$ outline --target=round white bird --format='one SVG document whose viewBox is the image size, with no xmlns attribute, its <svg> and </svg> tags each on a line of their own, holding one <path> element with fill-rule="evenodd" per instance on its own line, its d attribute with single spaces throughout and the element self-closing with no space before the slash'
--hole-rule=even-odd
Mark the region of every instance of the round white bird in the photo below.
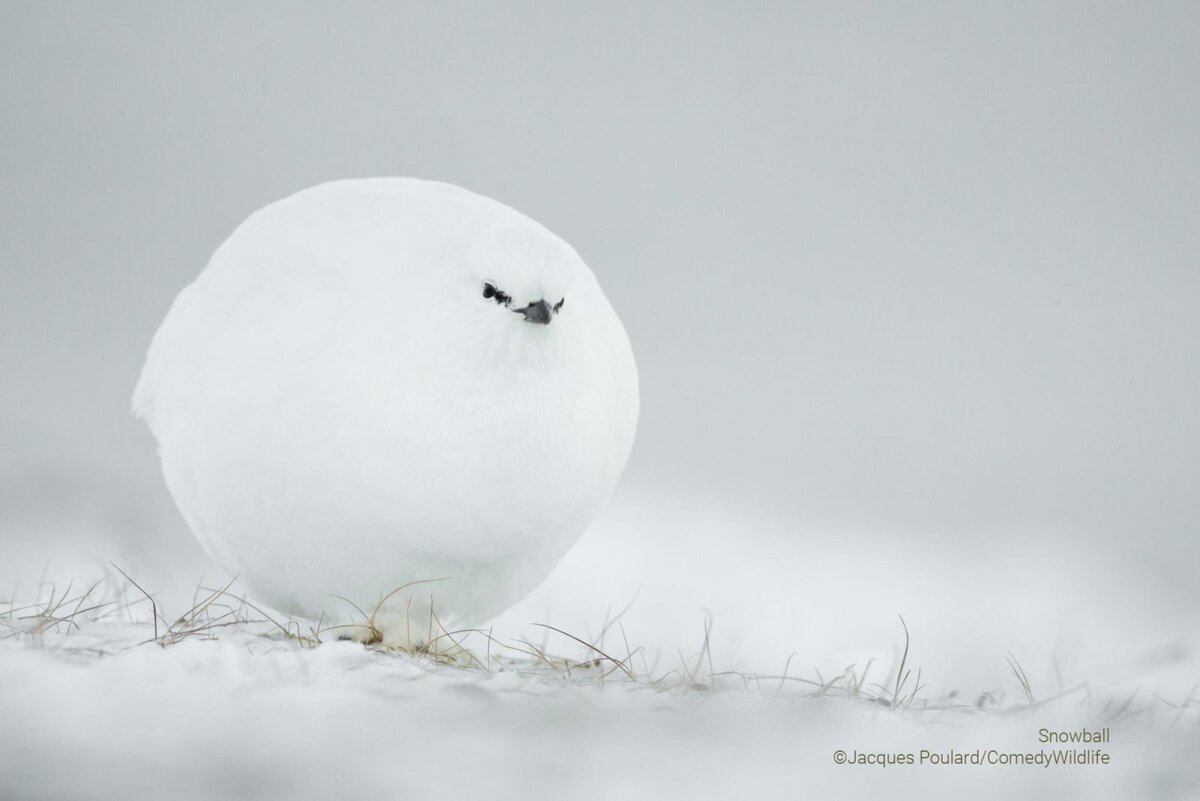
<svg viewBox="0 0 1200 801">
<path fill-rule="evenodd" d="M 637 370 L 625 330 L 589 268 L 569 245 L 533 220 L 498 202 L 445 183 L 399 178 L 336 181 L 302 191 L 252 214 L 215 253 L 203 273 L 179 295 L 154 338 L 134 396 L 134 409 L 155 434 L 167 487 L 194 534 L 211 556 L 242 579 L 257 598 L 279 610 L 409 648 L 429 642 L 450 630 L 485 622 L 521 599 L 542 581 L 597 515 L 613 491 L 632 447 L 639 407 Z"/>
</svg>

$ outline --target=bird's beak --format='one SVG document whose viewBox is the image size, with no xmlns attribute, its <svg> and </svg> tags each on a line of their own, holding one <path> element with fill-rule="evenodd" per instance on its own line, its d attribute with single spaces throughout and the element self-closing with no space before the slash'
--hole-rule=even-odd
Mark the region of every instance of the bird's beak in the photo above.
<svg viewBox="0 0 1200 801">
<path fill-rule="evenodd" d="M 543 299 L 522 308 L 513 311 L 523 314 L 526 321 L 546 325 L 551 322 L 553 315 L 550 305 Z"/>
</svg>

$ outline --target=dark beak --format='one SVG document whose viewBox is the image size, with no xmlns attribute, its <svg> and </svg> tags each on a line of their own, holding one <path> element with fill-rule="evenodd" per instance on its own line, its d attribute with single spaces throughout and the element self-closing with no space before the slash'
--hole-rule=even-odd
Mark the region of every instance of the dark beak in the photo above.
<svg viewBox="0 0 1200 801">
<path fill-rule="evenodd" d="M 526 321 L 546 325 L 550 323 L 553 316 L 551 307 L 543 299 L 522 308 L 513 311 L 523 314 Z"/>
</svg>

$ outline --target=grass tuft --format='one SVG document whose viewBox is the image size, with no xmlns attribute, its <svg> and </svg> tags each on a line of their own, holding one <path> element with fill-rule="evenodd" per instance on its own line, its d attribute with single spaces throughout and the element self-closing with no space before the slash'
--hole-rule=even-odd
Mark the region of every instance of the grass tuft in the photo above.
<svg viewBox="0 0 1200 801">
<path fill-rule="evenodd" d="M 361 620 L 336 626 L 276 617 L 233 591 L 234 580 L 213 589 L 198 584 L 189 609 L 171 620 L 152 594 L 114 563 L 115 573 L 77 593 L 69 582 L 63 589 L 44 580 L 30 602 L 20 602 L 15 595 L 0 603 L 0 639 L 23 639 L 42 642 L 51 636 L 62 650 L 95 658 L 151 644 L 166 648 L 195 639 L 214 640 L 223 636 L 250 635 L 250 641 L 268 641 L 309 650 L 333 639 L 353 638 L 382 655 L 412 659 L 431 672 L 451 667 L 486 679 L 509 673 L 521 680 L 573 686 L 614 684 L 634 690 L 704 696 L 733 686 L 783 700 L 832 699 L 919 717 L 1020 715 L 1060 701 L 1091 708 L 1094 694 L 1086 682 L 1062 690 L 1061 671 L 1055 664 L 1060 692 L 1038 700 L 1027 672 L 1011 651 L 1003 658 L 1021 694 L 1013 698 L 1001 688 L 979 691 L 974 702 L 958 702 L 956 691 L 930 700 L 921 667 L 912 665 L 913 640 L 905 618 L 899 616 L 903 638 L 899 659 L 882 684 L 868 681 L 875 661 L 848 665 L 829 678 L 814 666 L 810 677 L 792 672 L 799 652 L 790 653 L 777 676 L 716 669 L 712 645 L 713 617 L 706 612 L 700 646 L 690 658 L 679 652 L 677 667 L 659 673 L 657 655 L 651 662 L 644 647 L 631 647 L 623 621 L 629 605 L 614 616 L 608 610 L 595 637 L 581 636 L 549 624 L 532 623 L 545 634 L 539 644 L 522 638 L 502 642 L 489 629 L 448 630 L 430 602 L 428 619 L 420 622 L 425 638 L 402 647 L 386 645 L 379 618 L 386 602 L 405 589 L 445 579 L 410 582 L 382 596 L 369 612 L 344 599 Z M 1184 701 L 1170 701 L 1154 693 L 1143 698 L 1138 692 L 1106 700 L 1093 711 L 1105 720 L 1116 721 L 1164 710 L 1173 727 L 1188 719 L 1200 725 L 1200 681 Z M 70 636 L 98 626 L 121 627 L 130 637 L 101 639 L 107 645 L 95 646 L 96 637 L 80 638 Z M 578 650 L 577 654 L 550 649 L 551 634 Z M 605 643 L 619 634 L 620 651 Z M 149 619 L 135 610 L 149 606 Z"/>
</svg>

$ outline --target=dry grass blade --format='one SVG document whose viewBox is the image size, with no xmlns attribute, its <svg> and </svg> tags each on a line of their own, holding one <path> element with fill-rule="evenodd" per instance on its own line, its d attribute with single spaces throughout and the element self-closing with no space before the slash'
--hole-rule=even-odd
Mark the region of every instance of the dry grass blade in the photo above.
<svg viewBox="0 0 1200 801">
<path fill-rule="evenodd" d="M 157 604 L 151 595 L 118 566 L 115 562 L 110 562 L 113 568 L 117 570 L 124 578 L 144 595 L 151 604 L 152 608 L 152 617 L 154 624 L 154 641 L 158 643 L 159 637 L 159 633 L 158 624 L 159 616 Z"/>
<path fill-rule="evenodd" d="M 797 655 L 797 652 L 792 652 L 788 657 L 785 663 L 784 670 L 780 679 L 779 686 L 775 694 L 777 696 L 783 691 L 788 677 L 788 671 L 793 658 Z"/>
<path fill-rule="evenodd" d="M 1016 679 L 1026 698 L 1028 704 L 1032 704 L 1036 703 L 1029 680 L 1025 672 L 1011 652 L 1005 657 L 1011 671 Z"/>
<path fill-rule="evenodd" d="M 634 675 L 631 669 L 625 664 L 624 660 L 618 660 L 603 651 L 595 645 L 567 632 L 552 626 L 546 624 L 534 623 L 532 625 L 553 631 L 567 637 L 584 646 L 610 662 L 622 670 L 631 681 L 634 680 Z"/>
<path fill-rule="evenodd" d="M 898 615 L 904 631 L 905 637 L 905 642 L 902 656 L 897 671 L 894 686 L 892 693 L 892 703 L 893 709 L 899 705 L 901 696 L 901 692 L 909 676 L 909 671 L 906 669 L 910 645 L 910 634 L 905 621 L 902 615 Z"/>
<path fill-rule="evenodd" d="M 453 635 L 458 634 L 468 634 L 479 632 L 473 629 L 456 630 L 452 632 L 447 630 L 431 606 L 430 613 L 438 628 L 442 633 L 435 637 L 431 637 L 425 648 L 426 655 L 453 664 L 458 664 L 459 657 L 465 655 L 481 670 L 486 670 L 485 666 L 466 648 Z M 456 650 L 442 651 L 434 647 L 436 642 L 444 638 L 450 640 Z"/>
<path fill-rule="evenodd" d="M 376 623 L 376 618 L 388 600 L 404 590 L 419 585 L 450 580 L 453 577 L 439 577 L 441 578 L 415 580 L 399 586 L 384 595 L 375 603 L 370 614 L 366 613 L 358 604 L 343 596 L 334 594 L 330 596 L 349 604 L 363 619 L 364 623 L 352 623 L 327 627 L 325 630 L 348 629 L 366 629 L 368 634 L 364 644 L 378 644 L 383 642 L 384 638 L 383 632 Z M 426 644 L 433 639 L 433 617 L 432 597 L 430 597 L 430 608 L 431 612 L 426 640 Z M 411 622 L 408 612 L 411 608 L 411 596 L 406 603 L 406 617 L 410 628 L 406 638 L 411 644 Z"/>
</svg>

